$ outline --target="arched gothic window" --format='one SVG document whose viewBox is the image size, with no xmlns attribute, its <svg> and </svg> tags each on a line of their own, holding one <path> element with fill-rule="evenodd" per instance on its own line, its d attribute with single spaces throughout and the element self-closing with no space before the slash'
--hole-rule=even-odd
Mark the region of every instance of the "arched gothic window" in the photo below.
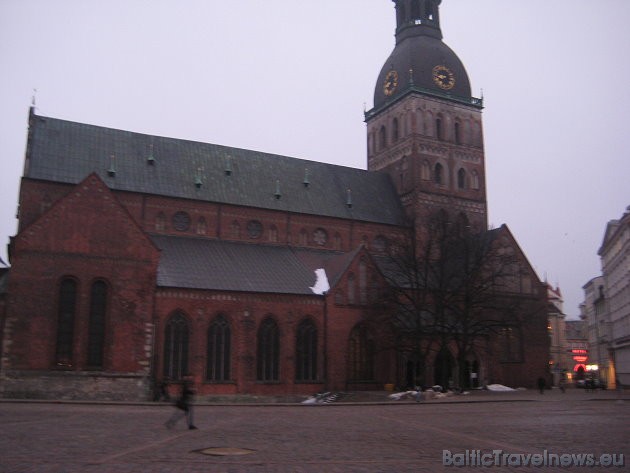
<svg viewBox="0 0 630 473">
<path fill-rule="evenodd" d="M 347 291 L 348 289 L 347 300 L 348 304 L 354 304 L 356 303 L 355 296 L 355 290 L 356 292 L 355 283 L 355 278 L 354 274 L 350 273 L 348 276 L 347 281 Z"/>
<path fill-rule="evenodd" d="M 168 321 L 165 327 L 164 346 L 164 377 L 173 380 L 179 380 L 188 373 L 189 339 L 189 327 L 188 322 L 182 312 L 176 312 Z"/>
<path fill-rule="evenodd" d="M 104 355 L 105 337 L 106 314 L 108 290 L 107 284 L 103 281 L 97 281 L 92 284 L 91 290 L 88 334 L 87 355 L 87 365 L 92 368 L 102 368 Z"/>
<path fill-rule="evenodd" d="M 231 224 L 230 228 L 231 236 L 234 239 L 238 239 L 240 238 L 241 230 L 240 225 L 238 221 L 234 220 Z"/>
<path fill-rule="evenodd" d="M 472 179 L 471 187 L 476 190 L 480 189 L 479 176 L 477 172 L 478 171 L 472 171 L 471 176 L 472 176 L 471 181 Z"/>
<path fill-rule="evenodd" d="M 379 149 L 381 150 L 385 149 L 387 145 L 387 141 L 386 130 L 385 126 L 381 126 L 380 130 L 379 131 Z"/>
<path fill-rule="evenodd" d="M 466 185 L 466 173 L 464 169 L 460 168 L 458 171 L 457 176 L 458 188 L 461 189 L 465 189 Z"/>
<path fill-rule="evenodd" d="M 308 242 L 308 234 L 306 230 L 304 229 L 302 229 L 299 234 L 299 244 L 302 246 L 307 246 Z"/>
<path fill-rule="evenodd" d="M 61 282 L 59 290 L 58 315 L 57 326 L 56 353 L 56 363 L 60 366 L 72 366 L 73 356 L 74 328 L 76 310 L 77 288 L 77 284 L 75 280 L 71 278 L 64 278 Z"/>
<path fill-rule="evenodd" d="M 519 330 L 515 327 L 505 327 L 500 330 L 499 335 L 500 362 L 522 362 L 522 342 Z"/>
<path fill-rule="evenodd" d="M 257 351 L 257 377 L 258 381 L 279 381 L 279 332 L 276 322 L 271 318 L 267 318 L 262 323 L 259 329 L 257 340 L 258 344 Z"/>
<path fill-rule="evenodd" d="M 199 235 L 203 235 L 207 234 L 207 225 L 206 221 L 204 217 L 200 217 L 197 222 L 197 224 L 196 233 Z"/>
<path fill-rule="evenodd" d="M 442 140 L 444 139 L 443 132 L 442 118 L 437 118 L 435 122 L 435 136 L 438 140 Z"/>
<path fill-rule="evenodd" d="M 355 381 L 368 381 L 373 379 L 374 367 L 374 343 L 364 326 L 358 326 L 351 333 L 349 341 L 349 351 L 348 355 L 349 369 L 349 379 Z"/>
<path fill-rule="evenodd" d="M 431 174 L 429 162 L 425 160 L 425 161 L 422 162 L 421 169 L 421 179 L 424 180 L 429 180 L 431 179 L 430 174 Z"/>
<path fill-rule="evenodd" d="M 367 304 L 367 293 L 368 289 L 367 284 L 367 265 L 364 259 L 361 259 L 359 263 L 359 300 L 360 304 Z"/>
<path fill-rule="evenodd" d="M 337 232 L 334 236 L 333 241 L 333 246 L 335 250 L 341 250 L 342 246 L 342 239 L 340 234 L 338 233 Z"/>
<path fill-rule="evenodd" d="M 309 320 L 303 320 L 300 324 L 297 331 L 296 348 L 296 381 L 315 381 L 318 379 L 317 364 L 317 330 L 315 324 Z"/>
<path fill-rule="evenodd" d="M 436 163 L 434 170 L 434 182 L 439 185 L 444 185 L 443 167 L 440 163 Z"/>
<path fill-rule="evenodd" d="M 165 231 L 166 223 L 166 218 L 165 213 L 161 212 L 157 215 L 155 223 L 155 230 L 159 232 Z"/>
<path fill-rule="evenodd" d="M 268 230 L 269 242 L 277 242 L 278 240 L 278 231 L 276 226 L 275 225 L 271 225 Z"/>
<path fill-rule="evenodd" d="M 399 137 L 399 122 L 397 118 L 394 118 L 392 122 L 392 141 L 394 142 L 398 141 Z"/>
<path fill-rule="evenodd" d="M 457 144 L 462 144 L 461 127 L 459 122 L 456 122 L 454 126 L 455 142 Z"/>
<path fill-rule="evenodd" d="M 207 379 L 210 381 L 220 382 L 229 381 L 231 376 L 231 332 L 229 323 L 223 315 L 219 315 L 213 321 L 208 330 L 207 351 Z"/>
</svg>

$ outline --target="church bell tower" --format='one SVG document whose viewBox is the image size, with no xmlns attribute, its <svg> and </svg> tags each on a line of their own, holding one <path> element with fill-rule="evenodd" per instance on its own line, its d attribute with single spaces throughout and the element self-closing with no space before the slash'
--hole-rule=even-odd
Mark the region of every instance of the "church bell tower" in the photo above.
<svg viewBox="0 0 630 473">
<path fill-rule="evenodd" d="M 487 210 L 485 184 L 485 165 L 482 130 L 482 99 L 472 97 L 468 75 L 460 59 L 442 40 L 440 21 L 440 0 L 394 0 L 396 13 L 395 47 L 383 65 L 377 80 L 374 95 L 374 107 L 365 114 L 368 142 L 368 170 L 389 172 L 409 217 L 419 224 L 430 214 L 437 211 L 445 211 L 449 219 L 464 224 L 475 231 L 487 229 Z"/>
</svg>

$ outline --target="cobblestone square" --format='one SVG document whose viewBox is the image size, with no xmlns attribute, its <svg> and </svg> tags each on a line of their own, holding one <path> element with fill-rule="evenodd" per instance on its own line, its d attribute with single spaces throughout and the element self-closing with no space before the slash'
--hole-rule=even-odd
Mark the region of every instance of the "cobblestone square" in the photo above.
<svg viewBox="0 0 630 473">
<path fill-rule="evenodd" d="M 542 396 L 536 392 L 516 393 L 475 393 L 467 398 L 462 396 L 442 402 L 361 404 L 345 403 L 326 405 L 199 405 L 195 407 L 195 422 L 200 430 L 188 430 L 182 420 L 172 431 L 163 425 L 172 413 L 172 406 L 153 404 L 123 405 L 20 402 L 0 402 L 0 473 L 39 472 L 67 473 L 72 472 L 292 472 L 372 472 L 501 471 L 514 471 L 506 467 L 450 467 L 442 465 L 443 449 L 459 455 L 467 450 L 488 452 L 499 450 L 512 454 L 539 454 L 546 450 L 555 454 L 624 454 L 625 467 L 523 467 L 518 470 L 569 471 L 630 471 L 630 399 L 611 392 L 586 393 L 582 390 L 568 390 L 566 394 L 551 391 Z M 203 454 L 204 449 L 218 449 L 219 456 Z"/>
</svg>

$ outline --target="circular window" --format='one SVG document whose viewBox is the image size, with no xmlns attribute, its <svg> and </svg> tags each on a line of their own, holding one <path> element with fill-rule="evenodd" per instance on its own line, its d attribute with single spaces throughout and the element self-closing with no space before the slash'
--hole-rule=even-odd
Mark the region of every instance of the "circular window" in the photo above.
<svg viewBox="0 0 630 473">
<path fill-rule="evenodd" d="M 247 230 L 249 237 L 255 239 L 259 238 L 262 234 L 263 228 L 262 223 L 256 220 L 252 220 L 247 223 Z"/>
<path fill-rule="evenodd" d="M 172 219 L 172 223 L 174 228 L 179 231 L 187 231 L 190 227 L 191 219 L 189 214 L 180 210 L 179 212 L 175 213 Z"/>
</svg>

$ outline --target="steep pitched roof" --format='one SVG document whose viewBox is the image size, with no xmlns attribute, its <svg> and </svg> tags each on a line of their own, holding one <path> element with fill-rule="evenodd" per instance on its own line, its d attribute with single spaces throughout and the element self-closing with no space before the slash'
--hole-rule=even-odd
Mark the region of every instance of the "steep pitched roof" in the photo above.
<svg viewBox="0 0 630 473">
<path fill-rule="evenodd" d="M 312 288 L 316 281 L 315 269 L 325 268 L 330 261 L 343 257 L 343 253 L 328 251 L 318 251 L 279 246 L 251 244 L 187 237 L 151 235 L 152 240 L 162 251 L 158 270 L 157 285 L 163 287 L 285 294 L 314 295 Z"/>
<path fill-rule="evenodd" d="M 215 202 L 396 225 L 404 224 L 403 210 L 389 176 L 385 174 L 225 146 L 143 134 L 39 116 L 31 114 L 25 176 L 29 178 L 75 184 L 94 171 L 112 189 Z M 352 205 L 348 206 L 349 188 Z"/>
</svg>

